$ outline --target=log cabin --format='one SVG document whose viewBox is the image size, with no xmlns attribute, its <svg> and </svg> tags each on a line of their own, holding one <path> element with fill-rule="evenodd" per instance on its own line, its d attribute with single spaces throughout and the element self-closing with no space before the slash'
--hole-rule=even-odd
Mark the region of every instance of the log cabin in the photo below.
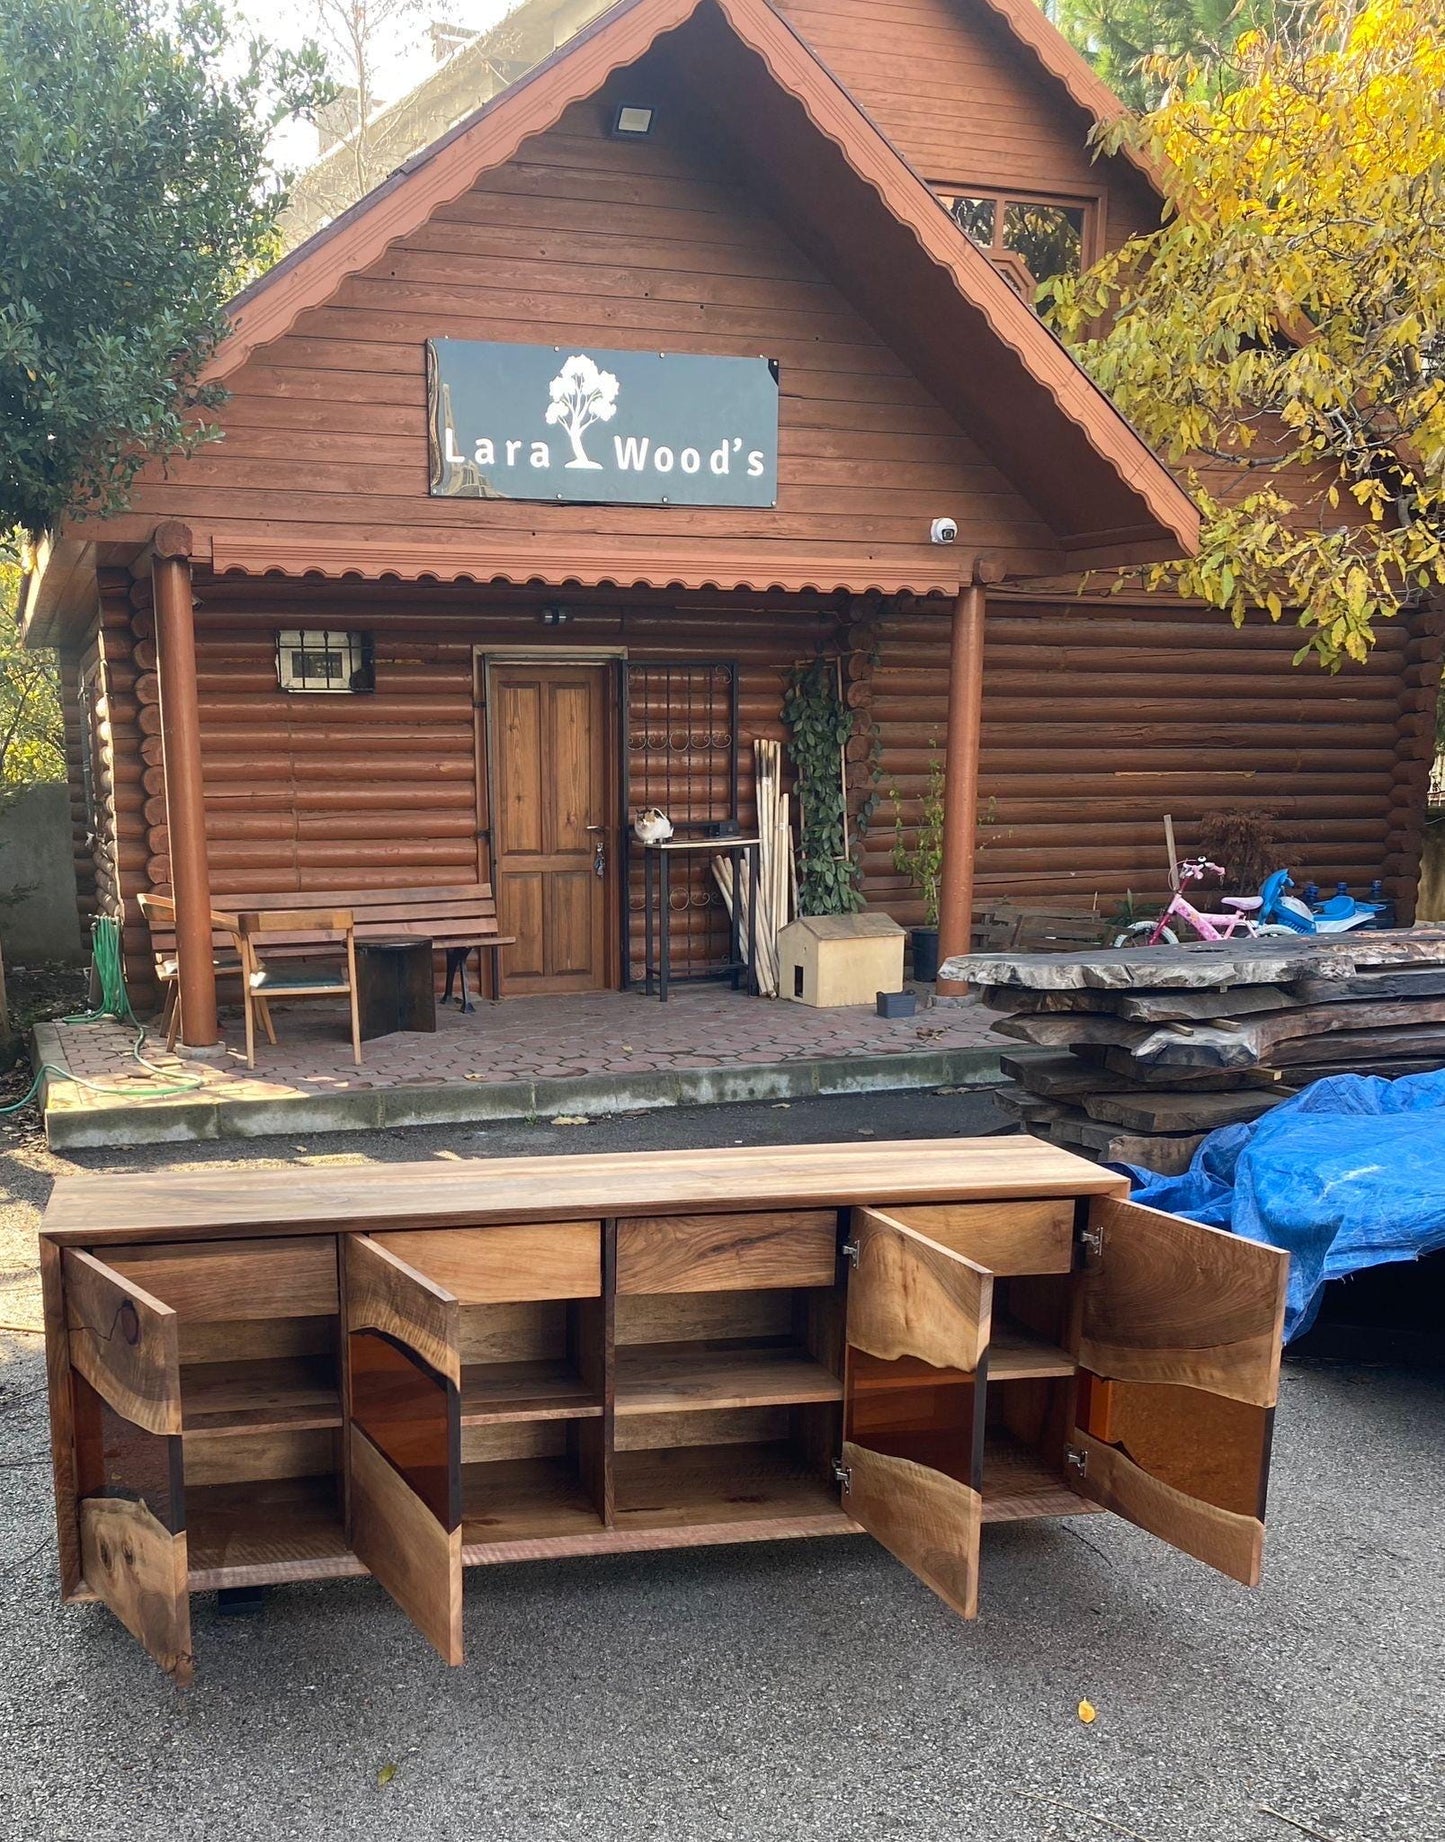
<svg viewBox="0 0 1445 1842">
<path fill-rule="evenodd" d="M 880 790 L 915 824 L 936 761 L 947 771 L 942 948 L 964 950 L 974 908 L 997 898 L 1089 902 L 1164 886 L 1160 815 L 1170 810 L 1182 834 L 1219 806 L 1269 808 L 1299 867 L 1324 882 L 1381 878 L 1407 918 L 1417 878 L 1440 643 L 1424 616 L 1401 613 L 1364 664 L 1333 677 L 1292 664 L 1296 633 L 1259 615 L 1236 632 L 1221 615 L 1164 595 L 1080 593 L 1082 575 L 1190 553 L 1199 525 L 1192 501 L 1031 311 L 1034 273 L 1082 263 L 1158 221 L 1161 194 L 1146 161 L 1094 153 L 1089 136 L 1122 107 L 1029 0 L 620 0 L 306 240 L 238 297 L 208 378 L 229 390 L 216 442 L 140 474 L 127 512 L 58 528 L 25 584 L 26 637 L 62 657 L 82 901 L 122 921 L 131 989 L 143 997 L 152 970 L 137 895 L 175 893 L 186 1043 L 215 1041 L 207 907 L 238 891 L 495 885 L 513 994 L 617 988 L 638 970 L 642 896 L 628 816 L 654 804 L 691 823 L 750 819 L 753 739 L 780 736 L 784 681 L 798 661 L 833 656 L 854 724 L 843 766 L 855 812 Z M 886 803 L 862 841 L 865 898 L 905 923 L 919 921 L 918 892 L 894 871 Z M 684 962 L 705 970 L 726 930 L 704 873 L 678 917 Z"/>
</svg>

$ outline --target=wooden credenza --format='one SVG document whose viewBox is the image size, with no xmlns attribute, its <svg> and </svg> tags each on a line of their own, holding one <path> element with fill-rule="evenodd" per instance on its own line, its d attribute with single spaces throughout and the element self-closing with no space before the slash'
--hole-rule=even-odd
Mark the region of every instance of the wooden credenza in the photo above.
<svg viewBox="0 0 1445 1842">
<path fill-rule="evenodd" d="M 177 1680 L 191 1677 L 190 1594 L 371 1572 L 448 1661 L 460 1663 L 463 1568 L 505 1561 L 868 1531 L 965 1618 L 976 1613 L 982 1523 L 1110 1510 L 1248 1585 L 1258 1580 L 1287 1263 L 1280 1252 L 1131 1204 L 1121 1179 L 1055 1147 L 1014 1138 L 61 1180 L 41 1230 L 61 1578 L 67 1600 L 102 1599 Z"/>
</svg>

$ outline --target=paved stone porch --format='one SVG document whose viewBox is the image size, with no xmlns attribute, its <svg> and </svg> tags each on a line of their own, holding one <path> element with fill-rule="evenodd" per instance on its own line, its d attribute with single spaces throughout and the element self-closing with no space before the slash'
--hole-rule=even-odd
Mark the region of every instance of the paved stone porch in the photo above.
<svg viewBox="0 0 1445 1842">
<path fill-rule="evenodd" d="M 352 1065 L 344 1008 L 320 1003 L 275 1006 L 278 1045 L 259 1044 L 255 1071 L 246 1070 L 239 1012 L 222 1013 L 228 1051 L 220 1064 L 180 1059 L 149 1037 L 143 1054 L 158 1074 L 137 1066 L 131 1055 L 134 1032 L 116 1021 L 36 1027 L 37 1057 L 53 1067 L 44 1088 L 46 1126 L 52 1145 L 78 1147 L 568 1114 L 591 1115 L 645 1108 L 996 1081 L 1001 1040 L 990 1035 L 991 1014 L 964 1000 L 923 1007 L 911 1018 L 888 1022 L 866 1007 L 821 1011 L 707 985 L 675 988 L 667 1005 L 633 992 L 481 1002 L 469 1016 L 439 1005 L 437 1032 L 398 1034 L 364 1044 L 364 1067 Z M 168 1081 L 186 1085 L 183 1093 L 156 1093 Z"/>
</svg>

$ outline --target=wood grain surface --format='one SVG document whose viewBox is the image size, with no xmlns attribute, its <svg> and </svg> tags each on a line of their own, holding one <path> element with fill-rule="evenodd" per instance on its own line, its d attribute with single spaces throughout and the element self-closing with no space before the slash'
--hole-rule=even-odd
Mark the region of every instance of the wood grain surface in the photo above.
<svg viewBox="0 0 1445 1842">
<path fill-rule="evenodd" d="M 366 1235 L 351 1235 L 342 1241 L 346 1275 L 346 1329 L 378 1329 L 405 1344 L 459 1390 L 461 1381 L 459 1302 L 453 1295 Z"/>
<path fill-rule="evenodd" d="M 840 1379 L 796 1346 L 723 1350 L 685 1345 L 628 1346 L 618 1352 L 617 1414 L 626 1415 L 839 1400 L 843 1394 Z"/>
<path fill-rule="evenodd" d="M 1121 1448 L 1143 1471 L 1187 1495 L 1239 1514 L 1264 1518 L 1274 1410 L 1193 1388 L 1167 1383 L 1139 1383 L 1103 1380 L 1082 1371 L 1077 1406 L 1079 1426 L 1101 1442 Z"/>
<path fill-rule="evenodd" d="M 847 1338 L 850 1345 L 886 1361 L 911 1356 L 942 1369 L 977 1370 L 989 1340 L 993 1276 L 970 1260 L 883 1216 L 863 1209 L 854 1214 L 853 1233 L 858 1250 L 857 1265 L 848 1285 Z"/>
<path fill-rule="evenodd" d="M 1086 1454 L 1087 1474 L 1074 1482 L 1075 1490 L 1170 1544 L 1248 1586 L 1257 1586 L 1260 1580 L 1264 1529 L 1257 1517 L 1230 1512 L 1190 1496 L 1154 1478 L 1123 1453 L 1076 1428 L 1073 1441 Z"/>
<path fill-rule="evenodd" d="M 1067 1273 L 1073 1266 L 1073 1206 L 1070 1198 L 1040 1201 L 1009 1201 L 926 1205 L 905 1204 L 894 1207 L 882 1203 L 876 1210 L 999 1275 Z"/>
<path fill-rule="evenodd" d="M 891 1204 L 1120 1193 L 1122 1179 L 1058 1148 L 1022 1136 L 991 1141 L 972 1139 L 646 1152 L 542 1158 L 268 1171 L 192 1171 L 60 1178 L 47 1209 L 42 1231 L 86 1244 L 178 1238 L 221 1239 L 278 1229 L 323 1233 L 347 1227 L 379 1229 L 683 1213 L 735 1213 L 741 1208 L 834 1208 L 889 1200 Z"/>
<path fill-rule="evenodd" d="M 61 1249 L 41 1239 L 38 1249 L 42 1294 L 50 1438 L 57 1535 L 57 1554 L 62 1596 L 67 1602 L 81 1596 L 93 1597 L 84 1582 L 80 1551 L 76 1465 L 76 1422 L 68 1334 L 66 1328 Z"/>
<path fill-rule="evenodd" d="M 499 1224 L 475 1230 L 408 1231 L 371 1237 L 383 1248 L 451 1294 L 464 1306 L 599 1296 L 601 1289 L 601 1223 L 596 1220 L 523 1224 Z"/>
<path fill-rule="evenodd" d="M 837 1216 L 835 1211 L 762 1211 L 743 1214 L 647 1216 L 618 1222 L 618 1290 L 625 1295 L 832 1285 L 837 1272 Z"/>
<path fill-rule="evenodd" d="M 849 1476 L 843 1492 L 842 1507 L 900 1561 L 966 1620 L 977 1615 L 980 1528 L 982 1519 L 982 1494 L 957 1480 L 906 1459 L 882 1455 L 845 1440 L 842 1459 Z"/>
<path fill-rule="evenodd" d="M 83 1250 L 66 1248 L 62 1261 L 67 1339 L 71 1364 L 120 1416 L 155 1434 L 174 1435 L 183 1428 L 177 1312 Z"/>
<path fill-rule="evenodd" d="M 1280 1250 L 1126 1202 L 1097 1198 L 1090 1206 L 1091 1222 L 1103 1231 L 1103 1253 L 1084 1273 L 1079 1363 L 1107 1379 L 1180 1383 L 1269 1408 L 1276 1402 L 1288 1256 Z"/>
<path fill-rule="evenodd" d="M 187 1573 L 187 1540 L 184 1531 L 172 1535 L 141 1501 L 119 1498 L 89 1498 L 79 1506 L 81 1560 L 86 1582 L 157 1663 L 183 1687 L 193 1680 Z"/>
<path fill-rule="evenodd" d="M 262 1320 L 332 1314 L 339 1309 L 336 1242 L 328 1237 L 262 1237 L 245 1243 L 161 1245 L 115 1249 L 109 1259 L 131 1282 L 162 1299 L 186 1320 Z"/>
<path fill-rule="evenodd" d="M 450 1530 L 444 1528 L 360 1429 L 352 1425 L 348 1441 L 353 1548 L 357 1556 L 406 1613 L 446 1662 L 457 1666 L 463 1661 L 461 1559 L 462 1531 L 460 1521 Z"/>
</svg>

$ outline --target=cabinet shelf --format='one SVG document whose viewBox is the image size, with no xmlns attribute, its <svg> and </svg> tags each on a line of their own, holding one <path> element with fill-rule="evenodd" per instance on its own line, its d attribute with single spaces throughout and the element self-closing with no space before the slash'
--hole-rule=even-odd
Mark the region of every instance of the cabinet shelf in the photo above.
<svg viewBox="0 0 1445 1842">
<path fill-rule="evenodd" d="M 646 1449 L 618 1452 L 616 1459 L 616 1522 L 619 1530 L 636 1531 L 668 1528 L 692 1531 L 690 1539 L 705 1540 L 707 1528 L 767 1522 L 775 1534 L 844 1532 L 857 1526 L 841 1512 L 838 1487 L 802 1462 L 794 1449 L 780 1441 L 768 1443 Z"/>
<path fill-rule="evenodd" d="M 188 1364 L 181 1369 L 182 1425 L 186 1437 L 235 1435 L 339 1427 L 343 1421 L 334 1359 L 322 1356 L 230 1360 Z"/>
<path fill-rule="evenodd" d="M 1050 1469 L 1033 1448 L 1001 1429 L 990 1429 L 985 1440 L 982 1480 L 982 1519 L 985 1523 L 1093 1513 L 1100 1507 L 1069 1489 L 1056 1469 Z"/>
<path fill-rule="evenodd" d="M 465 1364 L 462 1370 L 461 1420 L 463 1425 L 487 1425 L 519 1421 L 601 1417 L 603 1403 L 570 1363 L 560 1359 Z"/>
<path fill-rule="evenodd" d="M 623 1346 L 617 1352 L 617 1414 L 628 1415 L 825 1402 L 842 1399 L 842 1381 L 798 1346 L 722 1348 L 683 1344 Z"/>
<path fill-rule="evenodd" d="M 574 1465 L 562 1457 L 532 1457 L 467 1463 L 461 1467 L 463 1563 L 476 1559 L 467 1550 L 514 1542 L 530 1542 L 602 1531 L 603 1522 Z"/>
<path fill-rule="evenodd" d="M 366 1571 L 347 1546 L 336 1477 L 328 1475 L 190 1487 L 186 1494 L 188 1583 L 191 1590 L 360 1574 Z"/>
<path fill-rule="evenodd" d="M 1006 1318 L 994 1320 L 988 1351 L 988 1379 L 990 1383 L 1029 1379 L 1071 1378 L 1076 1372 L 1076 1363 L 1067 1351 Z"/>
</svg>

